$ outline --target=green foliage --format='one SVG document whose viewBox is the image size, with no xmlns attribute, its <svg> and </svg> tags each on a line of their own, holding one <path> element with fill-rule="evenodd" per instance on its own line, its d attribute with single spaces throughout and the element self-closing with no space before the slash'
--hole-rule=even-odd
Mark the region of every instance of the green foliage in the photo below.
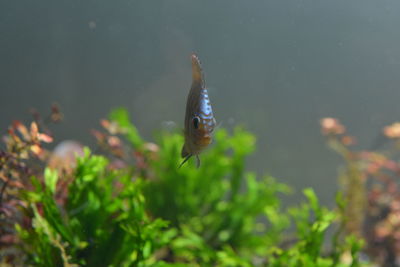
<svg viewBox="0 0 400 267">
<path fill-rule="evenodd" d="M 326 232 L 328 228 L 337 218 L 338 214 L 323 207 L 319 203 L 317 197 L 312 189 L 308 188 L 303 191 L 308 201 L 297 207 L 290 208 L 289 211 L 294 220 L 297 231 L 297 237 L 298 239 L 290 249 L 286 250 L 279 249 L 275 252 L 277 256 L 271 259 L 270 266 L 335 266 L 357 266 L 357 256 L 355 253 L 351 258 L 351 263 L 347 264 L 339 264 L 337 261 L 338 254 L 334 254 L 330 256 L 323 256 L 323 250 L 322 252 Z M 346 243 L 342 245 L 336 244 L 340 249 L 341 252 L 347 252 L 349 248 Z M 357 252 L 361 249 L 359 248 Z"/>
<path fill-rule="evenodd" d="M 168 225 L 166 221 L 159 219 L 151 220 L 146 214 L 144 207 L 144 198 L 141 192 L 142 184 L 141 179 L 133 180 L 129 174 L 122 171 L 107 170 L 108 161 L 104 157 L 91 155 L 89 149 L 86 149 L 84 157 L 78 159 L 74 180 L 69 186 L 69 193 L 65 205 L 61 206 L 55 201 L 54 188 L 58 178 L 56 172 L 46 168 L 43 186 L 34 176 L 31 181 L 35 186 L 35 190 L 23 193 L 25 200 L 30 204 L 34 214 L 32 223 L 33 227 L 28 231 L 17 225 L 20 236 L 26 241 L 24 245 L 34 263 L 41 266 L 67 266 L 71 263 L 88 266 L 146 266 L 155 261 L 152 253 L 162 245 L 166 244 L 173 235 L 172 231 L 165 230 Z"/>
<path fill-rule="evenodd" d="M 218 261 L 222 266 L 224 261 L 231 262 L 234 258 L 232 254 L 234 249 L 236 258 L 250 263 L 253 256 L 265 254 L 266 248 L 280 241 L 280 233 L 290 224 L 286 215 L 278 216 L 280 208 L 280 202 L 277 194 L 289 192 L 288 186 L 275 182 L 273 178 L 267 176 L 257 182 L 255 175 L 244 171 L 245 157 L 254 150 L 255 137 L 241 128 L 237 128 L 231 136 L 223 129 L 216 132 L 214 147 L 201 155 L 201 167 L 197 169 L 193 161 L 178 170 L 177 166 L 181 160 L 178 153 L 183 141 L 181 136 L 176 134 L 163 134 L 159 136 L 160 152 L 160 159 L 152 163 L 158 180 L 147 182 L 144 188 L 149 210 L 156 216 L 168 220 L 178 229 L 181 234 L 172 244 L 172 249 L 176 257 L 191 261 L 195 260 L 200 261 L 202 266 L 206 264 L 214 265 Z"/>
<path fill-rule="evenodd" d="M 142 146 L 143 145 L 143 141 L 139 134 L 138 130 L 137 129 L 131 122 L 127 110 L 123 108 L 117 108 L 111 111 L 109 116 L 112 121 L 118 122 L 119 126 L 123 128 L 124 130 L 124 134 L 130 143 L 134 148 L 138 148 Z"/>
<path fill-rule="evenodd" d="M 31 221 L 31 225 L 17 224 L 16 228 L 29 264 L 40 266 L 148 266 L 161 267 L 188 266 L 359 266 L 358 255 L 362 245 L 354 236 L 341 241 L 335 234 L 335 247 L 330 254 L 324 249 L 326 230 L 337 221 L 342 219 L 341 213 L 322 207 L 312 189 L 303 190 L 307 200 L 298 206 L 287 209 L 281 206 L 280 195 L 290 193 L 289 187 L 268 176 L 257 178 L 255 174 L 244 170 L 246 158 L 255 149 L 255 137 L 242 128 L 236 128 L 231 135 L 223 128 L 215 132 L 215 144 L 201 155 L 201 167 L 197 168 L 191 160 L 181 168 L 177 168 L 181 161 L 180 154 L 183 138 L 179 133 L 161 132 L 157 138 L 157 145 L 148 143 L 141 138 L 136 128 L 131 123 L 127 112 L 123 108 L 111 112 L 110 119 L 119 126 L 112 135 L 119 134 L 127 140 L 134 153 L 136 164 L 128 164 L 117 168 L 112 164 L 116 157 L 93 155 L 87 147 L 83 157 L 78 158 L 76 167 L 71 177 L 46 167 L 43 177 L 35 176 L 31 178 L 32 187 L 21 190 L 19 196 L 26 204 L 23 212 Z M 343 261 L 341 256 L 349 254 L 350 262 Z M 65 194 L 61 196 L 60 186 L 67 186 Z M 102 141 L 108 140 L 106 135 L 99 135 Z M 338 202 L 339 206 L 344 206 L 343 202 Z M 294 224 L 296 231 L 292 231 Z"/>
</svg>

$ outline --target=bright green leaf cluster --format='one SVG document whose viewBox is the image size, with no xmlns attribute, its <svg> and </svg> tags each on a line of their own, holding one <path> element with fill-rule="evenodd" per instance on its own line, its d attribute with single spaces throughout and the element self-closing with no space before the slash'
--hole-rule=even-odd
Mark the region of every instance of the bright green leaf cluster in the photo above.
<svg viewBox="0 0 400 267">
<path fill-rule="evenodd" d="M 75 264 L 86 266 L 149 266 L 157 261 L 152 254 L 163 245 L 167 244 L 174 235 L 173 231 L 167 230 L 168 222 L 161 219 L 150 219 L 144 208 L 144 198 L 141 192 L 143 182 L 139 179 L 135 180 L 125 171 L 107 171 L 108 162 L 104 157 L 91 155 L 89 150 L 85 148 L 85 156 L 79 159 L 74 178 L 68 189 L 68 197 L 64 206 L 55 202 L 54 193 L 54 186 L 57 182 L 57 173 L 48 169 L 45 172 L 45 182 L 43 186 L 36 178 L 32 178 L 35 190 L 24 194 L 25 200 L 30 203 L 34 214 L 31 229 L 27 230 L 17 225 L 21 238 L 25 240 L 24 247 L 30 257 L 31 262 L 39 266 L 71 266 Z"/>
<path fill-rule="evenodd" d="M 165 132 L 158 134 L 157 149 L 150 157 L 145 142 L 131 123 L 127 112 L 123 108 L 111 112 L 111 119 L 118 124 L 131 147 L 145 164 L 113 170 L 107 157 L 94 155 L 86 148 L 84 156 L 78 159 L 73 177 L 59 177 L 57 172 L 48 169 L 44 170 L 44 179 L 32 178 L 33 190 L 26 190 L 20 195 L 29 205 L 26 209 L 26 213 L 32 213 L 32 228 L 16 225 L 20 237 L 24 242 L 24 250 L 29 257 L 29 263 L 40 266 L 148 266 L 161 267 L 186 266 L 359 266 L 358 255 L 363 243 L 353 237 L 337 243 L 331 255 L 324 249 L 326 230 L 340 218 L 339 213 L 321 206 L 312 189 L 303 190 L 307 200 L 298 206 L 287 209 L 282 207 L 280 197 L 290 192 L 289 187 L 268 176 L 259 178 L 253 173 L 245 171 L 246 157 L 255 150 L 255 136 L 241 128 L 236 128 L 231 134 L 225 129 L 216 130 L 214 145 L 201 155 L 201 167 L 197 168 L 191 160 L 180 168 L 180 152 L 183 141 L 181 134 Z M 58 197 L 60 179 L 71 179 L 64 198 Z M 351 262 L 340 260 L 347 252 L 350 256 Z M 295 233 L 290 230 L 293 224 L 296 229 Z"/>
</svg>

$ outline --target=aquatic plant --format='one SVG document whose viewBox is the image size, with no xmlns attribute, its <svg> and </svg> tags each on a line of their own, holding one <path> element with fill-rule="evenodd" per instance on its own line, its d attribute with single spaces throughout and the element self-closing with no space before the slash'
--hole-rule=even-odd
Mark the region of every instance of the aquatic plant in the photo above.
<svg viewBox="0 0 400 267">
<path fill-rule="evenodd" d="M 381 266 L 387 267 L 392 266 L 399 266 L 400 250 L 400 193 L 398 181 L 400 174 L 400 164 L 397 160 L 400 136 L 400 123 L 394 123 L 384 128 L 380 137 L 380 144 L 386 138 L 384 142 L 389 143 L 389 147 L 379 151 L 357 150 L 351 147 L 356 139 L 347 135 L 346 128 L 335 118 L 326 118 L 321 121 L 322 132 L 326 137 L 331 148 L 343 157 L 345 164 L 339 175 L 346 204 L 343 208 L 344 219 L 342 223 L 345 234 L 353 234 L 365 240 L 366 245 L 364 251 L 372 260 Z"/>
<path fill-rule="evenodd" d="M 239 126 L 231 133 L 224 129 L 217 130 L 215 134 L 215 144 L 202 155 L 202 166 L 198 170 L 192 161 L 180 168 L 180 153 L 183 137 L 179 133 L 159 132 L 155 143 L 146 142 L 132 123 L 125 109 L 117 109 L 111 112 L 109 119 L 100 121 L 103 129 L 91 131 L 98 142 L 95 154 L 86 147 L 81 155 L 67 165 L 50 164 L 54 153 L 39 146 L 47 157 L 37 157 L 36 153 L 29 152 L 36 158 L 29 162 L 17 155 L 14 162 L 33 170 L 22 178 L 14 175 L 13 179 L 24 186 L 11 187 L 1 183 L 4 189 L 0 220 L 8 220 L 6 237 L 0 240 L 13 240 L 6 245 L 2 243 L 0 251 L 3 264 L 13 264 L 43 266 L 307 266 L 360 266 L 358 254 L 363 244 L 354 236 L 343 239 L 333 237 L 333 248 L 329 250 L 325 247 L 327 229 L 343 219 L 344 200 L 338 197 L 338 210 L 330 210 L 320 205 L 312 189 L 304 189 L 305 200 L 299 205 L 287 209 L 281 206 L 280 196 L 290 192 L 289 187 L 268 176 L 257 178 L 255 174 L 245 170 L 245 159 L 255 149 L 255 137 Z M 13 161 L 4 161 L 2 170 L 19 170 Z M 9 155 L 11 146 L 6 146 L 1 155 Z M 11 131 L 5 140 L 12 140 L 13 136 Z M 44 134 L 39 140 L 50 141 Z M 13 209 L 6 208 L 12 204 Z"/>
</svg>

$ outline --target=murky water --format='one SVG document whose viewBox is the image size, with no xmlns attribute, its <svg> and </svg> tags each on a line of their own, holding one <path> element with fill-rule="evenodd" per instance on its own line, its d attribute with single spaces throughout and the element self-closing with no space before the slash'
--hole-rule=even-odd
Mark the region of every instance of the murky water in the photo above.
<svg viewBox="0 0 400 267">
<path fill-rule="evenodd" d="M 258 136 L 258 151 L 249 161 L 249 168 L 261 173 L 268 172 L 298 188 L 313 186 L 324 201 L 331 200 L 336 186 L 336 171 L 340 160 L 326 148 L 319 132 L 318 120 L 325 116 L 338 117 L 348 128 L 350 134 L 357 136 L 360 147 L 369 147 L 383 126 L 400 119 L 400 77 L 399 73 L 400 61 L 400 2 L 392 0 L 326 1 L 297 0 L 251 1 L 191 1 L 185 0 L 163 1 L 46 1 L 0 1 L 0 126 L 4 131 L 13 118 L 26 118 L 30 106 L 45 112 L 53 101 L 60 103 L 66 120 L 54 129 L 59 140 L 74 138 L 88 143 L 92 138 L 88 131 L 114 106 L 126 106 L 143 135 L 151 139 L 152 132 L 167 124 L 183 127 L 185 100 L 190 84 L 190 52 L 196 52 L 202 61 L 216 118 L 225 128 L 241 123 Z"/>
</svg>

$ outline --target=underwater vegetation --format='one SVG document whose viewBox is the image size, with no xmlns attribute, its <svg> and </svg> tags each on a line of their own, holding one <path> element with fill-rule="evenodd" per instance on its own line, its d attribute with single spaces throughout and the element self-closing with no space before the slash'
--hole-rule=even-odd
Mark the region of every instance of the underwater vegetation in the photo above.
<svg viewBox="0 0 400 267">
<path fill-rule="evenodd" d="M 396 180 L 399 174 L 400 166 L 395 160 L 396 149 L 384 153 L 355 151 L 349 147 L 355 139 L 346 135 L 345 127 L 336 119 L 328 118 L 321 121 L 322 132 L 327 138 L 328 144 L 344 158 L 345 164 L 340 174 L 343 186 L 337 195 L 335 208 L 331 209 L 322 206 L 312 188 L 304 189 L 302 202 L 286 208 L 280 202 L 282 195 L 291 193 L 291 188 L 269 176 L 259 177 L 245 169 L 246 157 L 252 153 L 256 145 L 255 136 L 239 126 L 232 133 L 222 128 L 215 131 L 215 144 L 202 153 L 202 163 L 200 168 L 192 161 L 179 168 L 183 136 L 179 133 L 159 132 L 154 143 L 143 140 L 125 109 L 114 109 L 107 119 L 101 120 L 101 130 L 91 131 L 99 146 L 91 150 L 73 143 L 63 143 L 70 147 L 49 151 L 45 144 L 54 141 L 49 129 L 51 122 L 58 122 L 63 116 L 55 106 L 46 120 L 36 114 L 32 123 L 13 122 L 3 140 L 5 145 L 0 154 L 0 265 L 5 266 L 248 266 L 373 266 L 368 260 L 383 266 L 395 266 L 399 251 L 400 199 Z M 400 145 L 400 134 L 390 136 L 396 147 Z M 329 229 L 334 233 L 328 236 Z"/>
<path fill-rule="evenodd" d="M 382 135 L 389 144 L 383 150 L 373 151 L 351 149 L 351 145 L 355 143 L 355 138 L 346 134 L 346 128 L 335 118 L 326 118 L 321 121 L 322 132 L 327 138 L 330 147 L 343 157 L 345 164 L 339 173 L 339 179 L 342 189 L 343 196 L 347 204 L 343 210 L 345 219 L 342 224 L 345 233 L 354 235 L 365 240 L 364 252 L 374 262 L 381 266 L 387 267 L 392 266 L 400 266 L 400 193 L 398 181 L 400 177 L 400 164 L 398 160 L 400 153 L 400 123 L 394 123 L 382 129 Z"/>
</svg>

